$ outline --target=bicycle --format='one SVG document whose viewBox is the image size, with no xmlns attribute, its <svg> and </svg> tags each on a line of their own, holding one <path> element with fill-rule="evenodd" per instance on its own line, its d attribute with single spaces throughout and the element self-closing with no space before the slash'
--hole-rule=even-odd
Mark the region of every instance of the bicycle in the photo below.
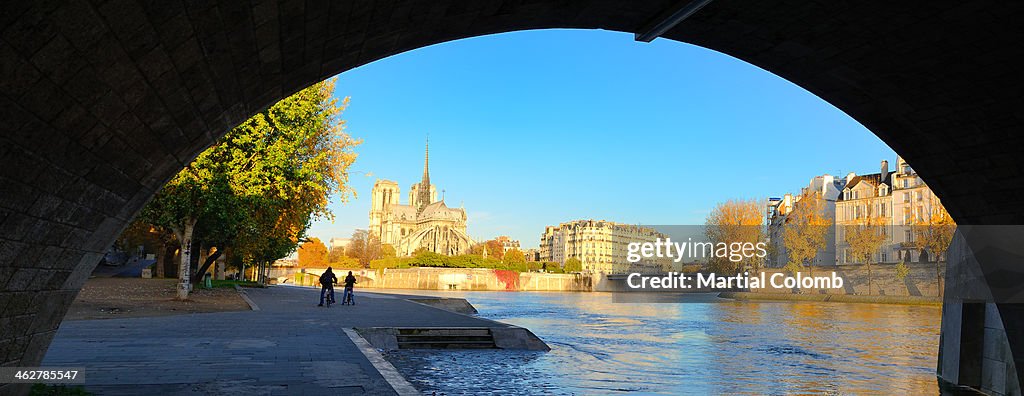
<svg viewBox="0 0 1024 396">
<path fill-rule="evenodd" d="M 327 309 L 328 308 L 333 304 L 335 303 L 334 296 L 333 298 L 334 292 L 332 288 L 324 292 L 325 295 L 324 298 L 326 305 Z"/>
<path fill-rule="evenodd" d="M 346 287 L 343 293 L 343 300 L 342 304 L 345 305 L 355 305 L 354 298 L 354 293 L 353 289 L 347 288 Z"/>
</svg>

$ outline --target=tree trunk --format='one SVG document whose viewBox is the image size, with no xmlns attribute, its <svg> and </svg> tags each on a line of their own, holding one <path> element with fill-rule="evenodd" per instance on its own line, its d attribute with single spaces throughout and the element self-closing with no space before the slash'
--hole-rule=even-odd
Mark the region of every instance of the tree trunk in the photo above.
<svg viewBox="0 0 1024 396">
<path fill-rule="evenodd" d="M 192 241 L 195 225 L 197 220 L 188 218 L 185 222 L 184 227 L 180 232 L 178 236 L 181 243 L 181 257 L 179 271 L 179 282 L 177 286 L 177 298 L 180 300 L 186 300 L 191 289 L 190 276 Z"/>
<path fill-rule="evenodd" d="M 154 277 L 161 278 L 165 277 L 165 263 L 169 258 L 168 252 L 170 243 L 163 242 L 157 253 L 158 254 L 154 272 Z M 173 251 L 169 254 L 173 255 Z"/>
<path fill-rule="evenodd" d="M 222 250 L 218 248 L 214 248 L 214 252 L 207 257 L 199 268 L 194 275 L 192 280 L 192 284 L 197 284 L 202 281 L 202 279 L 211 266 L 222 254 Z"/>
<path fill-rule="evenodd" d="M 872 282 L 871 265 L 869 261 L 867 264 L 867 268 L 868 288 L 868 295 L 872 295 Z"/>
</svg>

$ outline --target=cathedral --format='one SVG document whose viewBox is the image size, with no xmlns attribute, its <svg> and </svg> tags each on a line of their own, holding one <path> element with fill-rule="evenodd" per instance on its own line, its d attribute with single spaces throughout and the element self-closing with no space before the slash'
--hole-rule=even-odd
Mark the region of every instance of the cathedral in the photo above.
<svg viewBox="0 0 1024 396">
<path fill-rule="evenodd" d="M 445 205 L 444 199 L 438 200 L 436 187 L 430 183 L 429 172 L 429 145 L 426 150 L 423 174 L 421 181 L 411 186 L 408 196 L 409 205 L 399 204 L 400 189 L 397 183 L 387 180 L 377 180 L 371 194 L 372 203 L 369 215 L 370 219 L 370 234 L 378 237 L 382 244 L 391 244 L 399 256 L 408 256 L 420 248 L 424 248 L 432 252 L 448 255 L 465 254 L 474 242 L 466 233 L 467 216 L 463 208 L 450 208 Z"/>
</svg>

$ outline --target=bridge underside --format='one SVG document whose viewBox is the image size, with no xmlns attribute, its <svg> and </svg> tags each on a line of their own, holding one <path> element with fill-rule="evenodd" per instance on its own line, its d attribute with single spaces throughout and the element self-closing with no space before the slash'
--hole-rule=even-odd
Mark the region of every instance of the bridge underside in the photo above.
<svg viewBox="0 0 1024 396">
<path fill-rule="evenodd" d="M 0 363 L 32 367 L 40 362 L 68 306 L 107 247 L 160 186 L 214 140 L 253 113 L 298 90 L 330 76 L 400 52 L 454 39 L 526 29 L 573 28 L 647 32 L 687 1 L 429 0 L 136 2 L 128 0 L 4 1 L 0 22 L 0 280 Z M 715 0 L 661 36 L 709 48 L 757 65 L 813 92 L 862 123 L 913 164 L 960 224 L 1024 224 L 1024 173 L 1019 156 L 1024 145 L 1018 60 L 1022 58 L 1021 3 L 972 1 L 895 2 L 799 1 L 762 2 Z M 1024 359 L 1024 323 L 1019 305 L 1001 304 L 997 308 L 1012 361 Z M 1002 279 L 1024 285 L 1024 276 L 1009 270 Z M 842 136 L 824 138 L 841 151 Z M 999 263 L 980 259 L 982 270 Z"/>
</svg>

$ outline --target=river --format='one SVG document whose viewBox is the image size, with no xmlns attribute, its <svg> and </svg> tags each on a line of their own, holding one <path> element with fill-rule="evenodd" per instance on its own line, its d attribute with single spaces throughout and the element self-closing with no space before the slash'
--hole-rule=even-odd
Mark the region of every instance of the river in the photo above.
<svg viewBox="0 0 1024 396">
<path fill-rule="evenodd" d="M 398 293 L 467 298 L 479 311 L 479 316 L 528 328 L 551 346 L 551 352 L 530 352 L 491 350 L 404 350 L 387 353 L 386 358 L 412 383 L 428 394 L 596 394 L 619 393 L 642 394 L 778 394 L 803 393 L 852 394 L 938 394 L 935 372 L 941 308 L 928 306 L 795 302 L 738 302 L 707 295 L 686 295 L 684 303 L 618 303 L 607 293 L 500 292 L 441 292 L 406 290 Z"/>
</svg>

